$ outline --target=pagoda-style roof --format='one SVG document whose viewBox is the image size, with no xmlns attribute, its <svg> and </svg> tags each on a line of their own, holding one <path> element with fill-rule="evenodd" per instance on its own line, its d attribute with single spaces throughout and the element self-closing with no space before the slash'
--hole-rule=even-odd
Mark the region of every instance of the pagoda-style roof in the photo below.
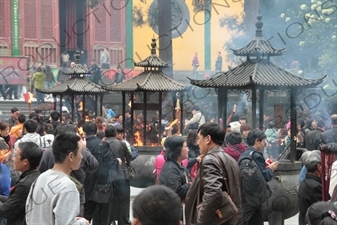
<svg viewBox="0 0 337 225">
<path fill-rule="evenodd" d="M 324 76 L 318 79 L 308 79 L 304 78 L 294 75 L 272 63 L 268 60 L 263 60 L 257 63 L 252 62 L 248 60 L 247 61 L 238 66 L 220 74 L 209 79 L 203 80 L 196 80 L 188 78 L 192 84 L 201 87 L 210 87 L 214 88 L 225 87 L 235 89 L 246 88 L 254 86 L 258 87 L 269 88 L 299 88 L 314 87 L 319 84 L 323 82 L 323 79 L 327 76 Z"/>
<path fill-rule="evenodd" d="M 91 74 L 91 72 L 80 64 L 80 52 L 78 51 L 77 50 L 74 56 L 75 56 L 75 65 L 71 68 L 70 68 L 63 72 L 66 75 L 79 76 L 83 76 L 87 74 Z"/>
<path fill-rule="evenodd" d="M 121 83 L 112 85 L 105 87 L 108 91 L 151 91 L 155 92 L 156 91 L 160 92 L 173 91 L 182 91 L 187 89 L 187 86 L 179 82 L 168 76 L 162 72 L 162 68 L 168 66 L 168 64 L 160 59 L 156 54 L 156 41 L 153 37 L 151 45 L 152 49 L 151 50 L 151 55 L 146 59 L 138 63 L 135 63 L 135 66 L 145 67 L 145 71 L 136 76 Z"/>
<path fill-rule="evenodd" d="M 134 63 L 135 66 L 140 67 L 157 67 L 162 68 L 167 67 L 170 65 L 166 62 L 165 62 L 160 58 L 156 55 L 156 41 L 153 37 L 151 45 L 152 48 L 151 51 L 151 55 L 144 60 L 140 62 L 136 63 Z"/>
<path fill-rule="evenodd" d="M 142 73 L 134 77 L 116 85 L 112 85 L 105 87 L 107 90 L 114 91 L 157 91 L 161 92 L 168 91 L 182 91 L 187 89 L 187 86 L 169 77 L 159 70 L 147 70 Z"/>
<path fill-rule="evenodd" d="M 233 50 L 235 49 L 231 49 L 235 55 L 240 56 L 254 56 L 260 54 L 258 55 L 269 56 L 277 56 L 282 55 L 285 48 L 281 49 L 277 49 L 272 46 L 270 42 L 265 40 L 262 35 L 262 30 L 263 24 L 261 15 L 258 15 L 257 18 L 258 20 L 255 25 L 256 25 L 256 32 L 255 39 L 251 41 L 245 46 L 239 49 Z"/>
<path fill-rule="evenodd" d="M 37 89 L 37 91 L 47 94 L 62 94 L 62 95 L 79 94 L 90 93 L 95 94 L 102 93 L 106 92 L 106 90 L 102 88 L 102 86 L 91 81 L 84 77 L 74 77 L 65 81 L 65 82 L 50 88 L 46 89 Z"/>
<path fill-rule="evenodd" d="M 83 75 L 88 74 L 91 72 L 89 71 L 80 64 L 76 64 L 71 68 L 69 68 L 63 72 L 66 75 Z"/>
</svg>

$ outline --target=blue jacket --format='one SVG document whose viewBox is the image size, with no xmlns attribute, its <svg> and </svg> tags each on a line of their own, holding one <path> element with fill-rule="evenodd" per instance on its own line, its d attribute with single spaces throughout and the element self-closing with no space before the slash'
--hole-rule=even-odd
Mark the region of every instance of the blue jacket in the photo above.
<svg viewBox="0 0 337 225">
<path fill-rule="evenodd" d="M 251 151 L 255 151 L 256 152 L 252 154 L 252 158 L 260 169 L 261 172 L 267 182 L 268 182 L 272 179 L 273 175 L 273 173 L 271 169 L 265 167 L 265 160 L 261 152 L 259 152 L 254 148 L 251 146 L 249 146 L 247 150 L 240 155 L 239 161 L 244 157 L 249 157 L 249 153 L 250 155 Z"/>
<path fill-rule="evenodd" d="M 10 180 L 10 173 L 8 167 L 4 164 L 0 163 L 1 168 L 0 169 L 0 195 L 8 196 L 10 192 L 11 181 Z"/>
</svg>

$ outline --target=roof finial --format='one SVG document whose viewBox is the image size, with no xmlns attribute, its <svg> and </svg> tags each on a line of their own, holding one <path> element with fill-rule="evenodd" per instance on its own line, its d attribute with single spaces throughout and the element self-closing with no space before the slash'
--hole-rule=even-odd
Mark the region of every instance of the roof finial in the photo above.
<svg viewBox="0 0 337 225">
<path fill-rule="evenodd" d="M 152 47 L 151 52 L 152 55 L 156 55 L 156 40 L 153 36 L 151 46 Z"/>
<path fill-rule="evenodd" d="M 79 50 L 77 50 L 74 56 L 75 56 L 75 62 L 76 64 L 80 64 L 80 54 Z"/>
<path fill-rule="evenodd" d="M 257 21 L 258 20 L 255 25 L 256 27 L 256 33 L 255 37 L 262 37 L 262 32 L 263 22 L 260 20 L 262 20 L 262 16 L 260 13 L 257 17 Z"/>
</svg>

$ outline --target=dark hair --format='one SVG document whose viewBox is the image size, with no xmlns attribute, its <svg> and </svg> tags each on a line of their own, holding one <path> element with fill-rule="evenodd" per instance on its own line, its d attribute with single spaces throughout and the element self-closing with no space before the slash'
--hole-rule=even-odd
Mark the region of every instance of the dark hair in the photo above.
<svg viewBox="0 0 337 225">
<path fill-rule="evenodd" d="M 26 116 L 24 114 L 20 113 L 18 116 L 18 122 L 22 124 L 23 123 L 26 121 Z"/>
<path fill-rule="evenodd" d="M 69 113 L 67 112 L 62 112 L 62 116 L 66 119 L 65 120 L 71 119 L 71 117 Z"/>
<path fill-rule="evenodd" d="M 208 135 L 210 135 L 212 141 L 218 145 L 223 145 L 225 136 L 225 130 L 220 127 L 221 126 L 216 123 L 212 122 L 207 122 L 200 126 L 198 130 L 198 133 L 204 137 L 205 137 Z"/>
<path fill-rule="evenodd" d="M 51 67 L 48 65 L 45 66 L 47 72 L 51 72 Z"/>
<path fill-rule="evenodd" d="M 60 113 L 56 111 L 52 111 L 50 115 L 51 115 L 52 121 L 57 121 L 60 117 Z"/>
<path fill-rule="evenodd" d="M 28 120 L 24 123 L 23 128 L 25 128 L 27 132 L 28 133 L 32 133 L 36 132 L 38 125 L 39 124 L 35 121 L 31 119 Z"/>
<path fill-rule="evenodd" d="M 240 129 L 241 135 L 243 131 L 251 131 L 252 130 L 252 126 L 250 124 L 246 123 L 245 124 L 241 124 L 240 127 Z"/>
<path fill-rule="evenodd" d="M 312 122 L 315 120 L 313 119 L 308 119 L 306 122 L 306 127 L 307 129 L 311 129 L 312 125 Z"/>
<path fill-rule="evenodd" d="M 65 159 L 69 153 L 73 152 L 76 156 L 79 150 L 78 141 L 81 139 L 80 136 L 74 133 L 64 133 L 56 136 L 53 142 L 52 147 L 53 152 L 55 161 L 55 163 L 63 163 Z"/>
<path fill-rule="evenodd" d="M 39 146 L 36 144 L 32 142 L 20 142 L 19 145 L 19 147 L 21 151 L 20 159 L 21 161 L 25 159 L 26 159 L 29 161 L 30 169 L 36 170 L 39 165 L 42 157 L 42 152 Z"/>
<path fill-rule="evenodd" d="M 190 130 L 187 136 L 187 144 L 192 144 L 194 145 L 197 138 L 197 130 Z"/>
<path fill-rule="evenodd" d="M 200 111 L 200 107 L 198 105 L 194 105 L 192 108 L 192 112 L 193 110 Z"/>
<path fill-rule="evenodd" d="M 89 61 L 93 62 L 96 62 L 96 59 L 93 58 Z"/>
<path fill-rule="evenodd" d="M 9 123 L 8 123 L 4 121 L 0 121 L 0 130 L 4 130 L 8 127 L 10 127 Z"/>
<path fill-rule="evenodd" d="M 39 122 L 40 119 L 39 116 L 36 112 L 33 112 L 29 114 L 29 119 L 31 120 L 35 120 L 33 121 Z"/>
<path fill-rule="evenodd" d="M 268 122 L 267 125 L 267 129 L 270 129 L 275 127 L 275 122 L 272 120 Z"/>
<path fill-rule="evenodd" d="M 337 224 L 337 222 L 332 216 L 333 213 L 337 214 L 337 209 L 333 202 L 325 202 L 321 201 L 313 204 L 309 207 L 305 216 L 305 220 L 307 224 L 314 225 L 328 225 Z"/>
<path fill-rule="evenodd" d="M 54 129 L 53 125 L 49 123 L 45 123 L 44 128 L 45 133 L 50 134 L 54 134 Z"/>
<path fill-rule="evenodd" d="M 65 124 L 73 124 L 73 121 L 71 119 L 67 119 L 62 122 Z"/>
<path fill-rule="evenodd" d="M 101 141 L 105 136 L 105 132 L 103 131 L 101 131 L 97 133 L 96 135 Z"/>
<path fill-rule="evenodd" d="M 302 130 L 304 128 L 305 124 L 304 120 L 300 119 L 297 121 L 297 124 L 299 124 Z"/>
<path fill-rule="evenodd" d="M 245 115 L 241 115 L 240 117 L 239 115 L 239 120 L 245 120 L 247 123 L 247 117 Z"/>
<path fill-rule="evenodd" d="M 86 134 L 87 135 L 96 135 L 97 133 L 97 127 L 95 123 L 93 122 L 85 122 L 85 124 L 83 126 L 83 130 Z"/>
<path fill-rule="evenodd" d="M 111 125 L 107 125 L 109 126 L 106 126 L 105 131 L 105 135 L 107 138 L 112 137 L 116 137 L 117 132 L 115 127 Z"/>
<path fill-rule="evenodd" d="M 251 131 L 250 131 L 247 136 L 247 143 L 249 146 L 253 146 L 254 144 L 256 139 L 260 140 L 258 141 L 263 141 L 261 140 L 266 139 L 266 136 L 264 132 L 260 130 L 256 129 Z"/>
<path fill-rule="evenodd" d="M 231 132 L 227 134 L 225 138 L 227 144 L 228 142 L 230 145 L 234 145 L 242 143 L 242 138 L 240 133 L 236 132 Z"/>
<path fill-rule="evenodd" d="M 139 220 L 141 224 L 150 225 L 178 225 L 180 221 L 181 217 L 181 200 L 179 196 L 170 188 L 163 185 L 155 185 L 147 188 L 140 193 L 134 200 L 132 206 L 133 216 Z"/>
<path fill-rule="evenodd" d="M 124 133 L 125 132 L 123 127 L 121 126 L 116 126 L 116 132 L 119 133 Z"/>
<path fill-rule="evenodd" d="M 42 72 L 42 68 L 40 67 L 38 67 L 37 70 L 37 72 Z"/>
<path fill-rule="evenodd" d="M 320 119 L 320 120 L 317 121 L 317 127 L 322 128 L 326 127 L 325 126 L 325 125 L 324 121 Z"/>
<path fill-rule="evenodd" d="M 177 161 L 181 153 L 185 140 L 186 139 L 180 136 L 169 136 L 171 137 L 166 138 L 164 145 L 166 149 L 165 154 L 165 159 L 168 160 Z"/>
<path fill-rule="evenodd" d="M 122 114 L 118 114 L 114 117 L 117 119 L 121 116 L 122 116 Z"/>
<path fill-rule="evenodd" d="M 331 115 L 330 119 L 331 121 L 332 126 L 333 125 L 337 125 L 337 114 L 332 114 L 334 115 Z"/>
<path fill-rule="evenodd" d="M 15 107 L 14 107 L 11 109 L 11 113 L 15 113 L 15 112 L 19 111 L 19 109 Z"/>
<path fill-rule="evenodd" d="M 56 127 L 54 135 L 56 136 L 57 135 L 68 133 L 72 133 L 76 134 L 77 132 L 76 127 L 74 125 L 70 124 L 60 124 Z"/>
</svg>

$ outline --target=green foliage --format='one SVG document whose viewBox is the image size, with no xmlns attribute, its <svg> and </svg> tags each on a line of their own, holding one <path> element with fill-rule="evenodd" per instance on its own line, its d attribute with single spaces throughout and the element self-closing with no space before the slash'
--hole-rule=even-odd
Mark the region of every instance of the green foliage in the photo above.
<svg viewBox="0 0 337 225">
<path fill-rule="evenodd" d="M 307 78 L 315 78 L 320 77 L 325 74 L 329 74 L 329 77 L 337 79 L 336 57 L 337 55 L 337 36 L 336 32 L 337 22 L 337 4 L 330 0 L 324 0 L 320 1 L 316 0 L 298 0 L 294 1 L 288 0 L 260 0 L 260 7 L 264 25 L 262 29 L 264 38 L 272 43 L 275 48 L 287 48 L 283 57 L 273 57 L 272 60 L 287 70 L 293 60 L 299 61 L 299 71 L 303 71 L 303 76 Z M 244 42 L 246 29 L 247 24 L 241 23 L 236 24 L 239 19 L 246 21 L 244 17 L 230 17 L 225 15 L 220 21 L 220 26 L 225 27 L 229 30 L 233 36 L 231 40 L 225 43 L 225 49 L 233 48 L 233 49 L 242 47 L 247 44 L 250 40 Z M 235 57 L 230 51 L 228 60 L 232 63 Z M 245 8 L 244 13 L 251 9 Z M 242 38 L 238 39 L 241 35 Z"/>
</svg>

